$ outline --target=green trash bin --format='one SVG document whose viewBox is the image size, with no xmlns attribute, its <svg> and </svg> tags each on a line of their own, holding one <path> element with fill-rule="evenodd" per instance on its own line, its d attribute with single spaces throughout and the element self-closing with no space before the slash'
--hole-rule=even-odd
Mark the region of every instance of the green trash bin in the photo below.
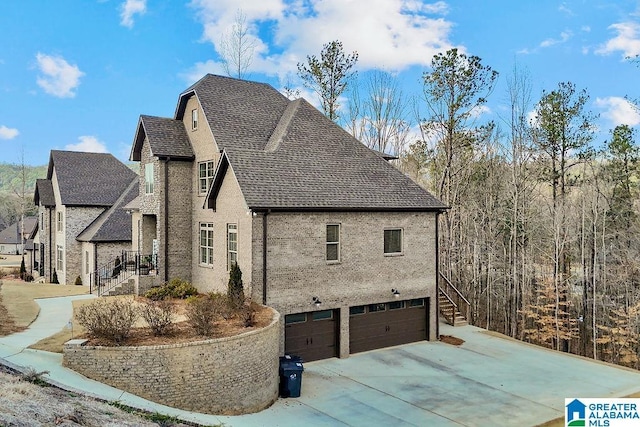
<svg viewBox="0 0 640 427">
<path fill-rule="evenodd" d="M 304 370 L 301 358 L 297 356 L 286 355 L 280 358 L 279 372 L 280 378 L 280 385 L 279 389 L 281 397 L 285 398 L 292 397 L 299 397 L 301 392 L 302 371 Z"/>
</svg>

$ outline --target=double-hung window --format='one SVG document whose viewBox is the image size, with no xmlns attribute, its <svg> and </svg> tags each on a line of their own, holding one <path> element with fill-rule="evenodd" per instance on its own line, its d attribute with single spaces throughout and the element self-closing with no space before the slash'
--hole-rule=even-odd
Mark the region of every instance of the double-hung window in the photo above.
<svg viewBox="0 0 640 427">
<path fill-rule="evenodd" d="M 215 166 L 213 161 L 207 161 L 198 163 L 199 177 L 199 194 L 206 194 L 210 186 L 213 179 Z"/>
<path fill-rule="evenodd" d="M 191 113 L 192 123 L 192 130 L 197 130 L 198 126 L 198 111 L 197 109 L 193 109 Z"/>
<path fill-rule="evenodd" d="M 400 228 L 396 228 L 392 229 L 384 229 L 384 254 L 388 254 L 392 255 L 397 254 L 403 254 L 402 238 L 403 230 Z"/>
<path fill-rule="evenodd" d="M 61 212 L 57 212 L 57 230 L 58 232 L 62 232 L 63 230 L 63 213 Z"/>
<path fill-rule="evenodd" d="M 145 178 L 145 194 L 153 194 L 154 192 L 154 167 L 153 163 L 146 163 L 145 166 L 144 174 Z"/>
<path fill-rule="evenodd" d="M 232 264 L 237 264 L 238 258 L 238 241 L 237 224 L 227 224 L 227 236 L 228 258 L 228 268 L 230 271 Z"/>
<path fill-rule="evenodd" d="M 213 265 L 213 223 L 200 223 L 200 258 L 199 262 L 203 265 Z"/>
<path fill-rule="evenodd" d="M 63 250 L 62 246 L 58 245 L 57 246 L 56 256 L 57 260 L 57 271 L 59 272 L 63 270 L 64 262 L 63 264 L 63 259 L 64 255 L 63 254 Z"/>
<path fill-rule="evenodd" d="M 326 261 L 331 262 L 340 262 L 340 224 L 330 224 L 326 226 Z"/>
</svg>

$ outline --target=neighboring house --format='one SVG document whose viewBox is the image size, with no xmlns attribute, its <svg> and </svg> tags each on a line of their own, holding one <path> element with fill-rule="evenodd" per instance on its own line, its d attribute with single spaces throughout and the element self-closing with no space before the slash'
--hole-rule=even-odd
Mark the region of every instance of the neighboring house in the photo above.
<svg viewBox="0 0 640 427">
<path fill-rule="evenodd" d="M 131 248 L 131 224 L 126 212 L 118 207 L 122 207 L 137 195 L 137 175 L 129 168 L 110 154 L 77 152 L 52 150 L 46 179 L 37 180 L 34 200 L 39 209 L 39 229 L 34 241 L 39 242 L 40 272 L 48 281 L 52 281 L 55 270 L 60 283 L 73 284 L 78 276 L 86 286 L 90 283 L 91 273 L 104 264 L 111 262 L 123 251 Z"/>
<path fill-rule="evenodd" d="M 302 356 L 306 361 L 337 356 L 420 340 L 438 339 L 437 288 L 438 267 L 437 216 L 447 207 L 388 163 L 382 155 L 367 148 L 303 99 L 291 101 L 269 85 L 217 76 L 207 75 L 179 96 L 174 119 L 141 115 L 132 146 L 131 160 L 140 162 L 140 197 L 135 201 L 134 240 L 142 253 L 157 253 L 160 281 L 178 277 L 192 282 L 201 291 L 226 291 L 230 265 L 237 262 L 242 270 L 246 295 L 277 310 L 284 316 L 281 351 Z"/>
<path fill-rule="evenodd" d="M 37 217 L 24 217 L 24 228 L 22 221 L 19 221 L 10 225 L 0 232 L 0 254 L 19 254 L 25 250 L 26 243 L 37 224 Z"/>
</svg>

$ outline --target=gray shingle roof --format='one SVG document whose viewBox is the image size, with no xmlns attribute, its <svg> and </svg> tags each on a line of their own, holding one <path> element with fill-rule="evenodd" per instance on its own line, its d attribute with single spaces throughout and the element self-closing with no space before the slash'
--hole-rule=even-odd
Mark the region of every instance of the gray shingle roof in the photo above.
<svg viewBox="0 0 640 427">
<path fill-rule="evenodd" d="M 36 186 L 34 196 L 34 203 L 37 205 L 41 204 L 47 207 L 54 207 L 56 204 L 51 180 L 45 179 L 36 179 Z"/>
<path fill-rule="evenodd" d="M 391 165 L 381 156 L 368 148 L 304 100 L 290 101 L 273 88 L 264 84 L 207 75 L 182 96 L 176 113 L 178 117 L 184 112 L 185 97 L 192 93 L 198 97 L 218 145 L 223 150 L 238 181 L 248 206 L 252 209 L 375 210 L 441 210 L 446 206 Z M 217 197 L 217 189 L 212 188 L 211 195 Z M 216 178 L 213 185 L 219 185 L 221 180 Z"/>
<path fill-rule="evenodd" d="M 55 167 L 62 204 L 69 206 L 112 206 L 131 182 L 137 175 L 129 168 L 109 153 L 92 153 L 51 150 L 47 179 L 51 181 Z"/>
<path fill-rule="evenodd" d="M 99 216 L 83 231 L 75 238 L 79 241 L 98 242 L 114 242 L 131 241 L 131 215 L 126 212 L 125 206 L 138 196 L 139 186 L 139 181 L 137 176 L 130 184 L 113 206 L 104 212 Z"/>
<path fill-rule="evenodd" d="M 159 157 L 168 157 L 174 159 L 194 159 L 194 154 L 186 130 L 182 121 L 166 118 L 157 117 L 153 116 L 141 115 L 140 118 L 130 158 L 135 161 L 140 161 L 140 151 L 146 135 L 150 144 L 152 155 Z"/>
<path fill-rule="evenodd" d="M 0 243 L 5 244 L 17 244 L 21 243 L 20 237 L 20 233 L 22 229 L 21 221 L 12 224 L 0 232 Z M 24 222 L 24 228 L 25 236 L 29 236 L 33 230 L 36 226 L 38 221 L 38 217 L 25 217 Z"/>
<path fill-rule="evenodd" d="M 271 86 L 266 84 L 241 80 L 208 74 L 181 95 L 176 113 L 176 119 L 181 119 L 184 113 L 186 102 L 191 95 L 196 95 L 203 109 L 207 121 L 219 148 L 239 147 L 251 149 L 263 150 L 279 122 L 289 102 L 287 98 Z"/>
</svg>

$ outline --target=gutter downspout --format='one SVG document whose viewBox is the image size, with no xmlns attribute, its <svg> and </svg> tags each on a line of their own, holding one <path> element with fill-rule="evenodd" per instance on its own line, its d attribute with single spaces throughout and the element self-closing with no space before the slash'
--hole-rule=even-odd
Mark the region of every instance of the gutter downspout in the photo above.
<svg viewBox="0 0 640 427">
<path fill-rule="evenodd" d="M 169 208 L 168 167 L 169 159 L 168 157 L 164 159 L 164 232 L 165 236 L 164 243 L 164 280 L 166 283 L 169 279 L 168 277 L 169 271 L 169 259 L 168 255 L 169 249 L 169 225 L 168 218 Z"/>
<path fill-rule="evenodd" d="M 263 305 L 267 305 L 267 233 L 268 229 L 267 222 L 267 217 L 269 213 L 269 209 L 262 214 L 263 222 L 263 236 L 262 243 L 263 245 L 262 250 L 263 254 L 262 277 L 262 300 Z"/>
<path fill-rule="evenodd" d="M 49 280 L 50 284 L 52 282 L 53 274 L 52 253 L 52 209 L 48 208 L 49 214 L 49 225 L 48 229 L 49 233 L 49 265 L 50 266 L 49 270 L 49 274 L 50 276 Z"/>
<path fill-rule="evenodd" d="M 436 335 L 435 339 L 438 340 L 440 336 L 439 331 L 439 320 L 440 316 L 439 307 L 439 292 L 440 294 L 439 285 L 440 279 L 439 256 L 439 216 L 441 212 L 437 211 L 435 217 L 435 254 L 436 286 L 435 305 L 436 311 L 435 315 L 436 323 Z"/>
</svg>

